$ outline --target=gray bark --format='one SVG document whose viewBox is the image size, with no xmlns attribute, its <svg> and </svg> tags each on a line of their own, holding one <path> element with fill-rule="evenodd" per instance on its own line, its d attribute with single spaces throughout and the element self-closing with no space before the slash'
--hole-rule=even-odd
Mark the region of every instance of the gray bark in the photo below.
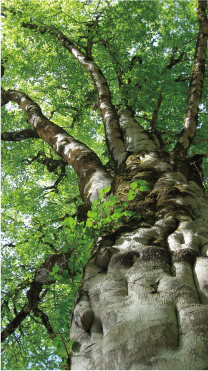
<svg viewBox="0 0 208 371">
<path fill-rule="evenodd" d="M 76 301 L 71 329 L 71 336 L 74 340 L 71 356 L 71 369 L 149 369 L 206 369 L 208 365 L 208 243 L 208 201 L 201 186 L 199 173 L 188 158 L 179 159 L 155 151 L 140 155 L 133 155 L 128 158 L 126 172 L 113 180 L 115 194 L 120 195 L 121 200 L 125 199 L 131 181 L 146 178 L 149 188 L 149 192 L 139 194 L 136 205 L 132 200 L 132 210 L 134 206 L 143 217 L 132 226 L 102 241 L 97 255 L 93 257 L 86 266 L 81 289 Z"/>
</svg>

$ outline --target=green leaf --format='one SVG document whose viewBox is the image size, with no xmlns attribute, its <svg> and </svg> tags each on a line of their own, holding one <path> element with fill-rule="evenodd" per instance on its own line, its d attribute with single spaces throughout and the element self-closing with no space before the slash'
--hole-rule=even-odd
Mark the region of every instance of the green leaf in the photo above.
<svg viewBox="0 0 208 371">
<path fill-rule="evenodd" d="M 93 242 L 94 241 L 89 240 L 91 241 L 86 242 L 83 246 L 83 250 L 85 251 L 89 251 L 92 246 Z"/>
<path fill-rule="evenodd" d="M 59 270 L 59 266 L 58 265 L 54 265 L 52 269 L 52 272 L 57 273 Z"/>
<path fill-rule="evenodd" d="M 147 184 L 145 180 L 138 180 L 137 183 L 138 186 L 145 186 Z"/>
<path fill-rule="evenodd" d="M 77 273 L 76 276 L 76 280 L 78 283 L 81 282 L 83 274 L 82 276 L 82 273 Z"/>
<path fill-rule="evenodd" d="M 62 273 L 62 276 L 67 277 L 69 276 L 69 272 L 67 270 L 63 270 L 65 271 L 62 271 L 61 275 Z"/>
<path fill-rule="evenodd" d="M 130 211 L 124 211 L 124 215 L 127 216 L 133 216 L 136 214 L 134 212 Z"/>
<path fill-rule="evenodd" d="M 111 188 L 110 186 L 109 186 L 105 188 L 104 191 L 107 195 L 108 192 L 110 192 Z"/>
<path fill-rule="evenodd" d="M 104 208 L 104 211 L 107 216 L 111 215 L 110 214 L 110 212 L 109 208 Z"/>
<path fill-rule="evenodd" d="M 123 207 L 116 207 L 115 210 L 117 212 L 122 212 L 123 211 Z"/>
<path fill-rule="evenodd" d="M 86 227 L 89 228 L 91 228 L 93 225 L 91 220 L 89 219 L 87 219 L 86 223 Z"/>
<path fill-rule="evenodd" d="M 57 346 L 61 340 L 61 339 L 60 335 L 58 335 L 54 338 L 53 342 L 55 346 Z"/>
<path fill-rule="evenodd" d="M 103 207 L 105 208 L 110 206 L 110 203 L 106 201 L 103 203 Z"/>
<path fill-rule="evenodd" d="M 113 206 L 115 205 L 118 200 L 118 197 L 116 196 L 110 196 L 109 199 L 110 205 Z"/>
<path fill-rule="evenodd" d="M 122 201 L 121 204 L 123 207 L 127 207 L 128 206 L 128 202 L 124 201 Z"/>
<path fill-rule="evenodd" d="M 87 214 L 88 216 L 89 217 L 94 218 L 98 215 L 96 211 L 92 210 L 89 210 Z"/>
<path fill-rule="evenodd" d="M 111 222 L 111 218 L 109 216 L 105 218 L 104 218 L 102 222 L 105 224 L 110 223 Z"/>
<path fill-rule="evenodd" d="M 123 214 L 123 213 L 116 211 L 115 211 L 112 216 L 113 219 L 117 219 L 121 217 Z"/>
<path fill-rule="evenodd" d="M 72 229 L 75 227 L 76 223 L 76 221 L 71 217 L 67 217 L 69 218 L 65 218 L 65 224 L 69 226 L 70 226 L 71 230 Z"/>
<path fill-rule="evenodd" d="M 135 195 L 135 191 L 134 193 L 133 190 L 130 190 L 127 195 L 127 197 L 129 201 L 134 199 Z"/>
<path fill-rule="evenodd" d="M 74 263 L 70 261 L 69 260 L 68 265 L 69 268 L 72 272 L 74 268 Z"/>
<path fill-rule="evenodd" d="M 59 276 L 55 276 L 57 280 L 61 283 L 65 282 L 64 281 L 64 279 L 62 275 L 57 275 Z"/>
<path fill-rule="evenodd" d="M 71 347 L 73 344 L 74 340 L 71 340 L 67 342 L 67 348 L 71 348 Z"/>
<path fill-rule="evenodd" d="M 92 204 L 93 206 L 97 206 L 99 202 L 98 200 L 94 200 Z"/>
<path fill-rule="evenodd" d="M 62 345 L 58 346 L 60 345 L 57 346 L 56 352 L 61 359 L 63 357 L 66 356 L 66 351 L 64 347 L 63 348 L 63 343 Z"/>
<path fill-rule="evenodd" d="M 140 190 L 143 191 L 148 191 L 148 188 L 145 184 L 144 186 L 140 186 Z"/>
<path fill-rule="evenodd" d="M 100 195 L 101 201 L 103 199 L 104 195 L 104 190 L 102 188 L 100 191 Z"/>
<path fill-rule="evenodd" d="M 136 182 L 132 182 L 130 185 L 131 190 L 132 189 L 136 189 L 137 187 L 137 183 Z"/>
</svg>

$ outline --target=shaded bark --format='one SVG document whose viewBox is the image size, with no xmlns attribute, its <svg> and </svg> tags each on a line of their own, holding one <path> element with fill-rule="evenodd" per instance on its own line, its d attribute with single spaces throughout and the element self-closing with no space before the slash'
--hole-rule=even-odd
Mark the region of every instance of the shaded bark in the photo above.
<svg viewBox="0 0 208 371">
<path fill-rule="evenodd" d="M 37 138 L 38 139 L 40 138 L 36 131 L 37 130 L 31 129 L 27 129 L 17 132 L 5 132 L 1 133 L 1 140 L 8 141 L 19 141 L 30 138 L 35 139 Z M 8 101 L 7 102 L 8 104 Z"/>
<path fill-rule="evenodd" d="M 159 97 L 160 98 L 158 98 L 156 103 L 156 107 L 153 112 L 151 121 L 149 130 L 152 131 L 156 130 L 156 126 L 157 122 L 158 114 L 163 98 L 161 94 L 161 92 Z"/>
</svg>

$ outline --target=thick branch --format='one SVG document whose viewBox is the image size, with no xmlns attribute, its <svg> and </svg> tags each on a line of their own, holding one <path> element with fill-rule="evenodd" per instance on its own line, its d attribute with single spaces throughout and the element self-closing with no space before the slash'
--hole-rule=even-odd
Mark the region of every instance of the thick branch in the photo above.
<svg viewBox="0 0 208 371">
<path fill-rule="evenodd" d="M 204 78 L 205 70 L 206 51 L 208 35 L 208 23 L 205 11 L 206 9 L 207 1 L 198 1 L 198 8 L 197 12 L 199 23 L 199 30 L 197 40 L 192 71 L 189 86 L 189 91 L 185 116 L 184 123 L 184 127 L 181 133 L 179 140 L 172 152 L 181 156 L 186 156 L 187 151 L 191 144 L 195 135 L 198 122 L 198 112 L 201 96 Z"/>
<path fill-rule="evenodd" d="M 22 109 L 27 115 L 27 122 L 36 130 L 38 135 L 48 143 L 55 151 L 61 157 L 73 167 L 76 173 L 81 196 L 84 202 L 91 202 L 99 197 L 99 192 L 101 188 L 104 188 L 110 185 L 112 179 L 110 175 L 104 167 L 96 154 L 88 147 L 83 143 L 77 140 L 71 136 L 64 130 L 46 118 L 43 114 L 38 104 L 33 102 L 27 95 L 16 90 L 11 90 L 2 92 L 3 99 L 18 103 Z"/>
<path fill-rule="evenodd" d="M 121 109 L 118 111 L 119 121 L 121 127 L 123 131 L 126 145 L 126 148 L 128 152 L 140 151 L 150 151 L 158 150 L 156 149 L 161 146 L 157 138 L 149 135 L 147 131 L 143 129 L 141 125 L 138 123 L 130 109 L 126 107 L 125 109 Z"/>
<path fill-rule="evenodd" d="M 73 42 L 61 33 L 57 33 L 56 36 L 60 42 L 80 63 L 89 73 L 92 79 L 98 94 L 98 104 L 100 109 L 104 124 L 106 137 L 106 142 L 110 153 L 115 164 L 118 169 L 126 158 L 127 154 L 124 144 L 121 130 L 119 124 L 119 120 L 114 106 L 111 100 L 111 93 L 106 80 L 102 72 L 93 60 L 93 59 L 84 55 L 73 43 Z"/>
<path fill-rule="evenodd" d="M 19 141 L 30 138 L 36 139 L 41 137 L 37 134 L 36 130 L 32 129 L 26 129 L 21 131 L 15 132 L 7 132 L 1 133 L 1 140 L 8 141 Z"/>
</svg>

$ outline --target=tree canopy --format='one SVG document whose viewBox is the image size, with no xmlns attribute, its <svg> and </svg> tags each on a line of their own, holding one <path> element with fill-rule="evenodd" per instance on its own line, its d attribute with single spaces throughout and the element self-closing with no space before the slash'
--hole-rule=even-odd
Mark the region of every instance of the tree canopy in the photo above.
<svg viewBox="0 0 208 371">
<path fill-rule="evenodd" d="M 107 120 L 98 92 L 99 81 L 90 66 L 92 60 L 99 68 L 99 73 L 107 83 L 103 95 L 109 96 L 116 110 L 128 107 L 134 114 L 136 119 L 145 130 L 152 129 L 151 135 L 158 135 L 166 151 L 178 150 L 177 143 L 181 136 L 187 107 L 187 101 L 199 27 L 197 12 L 198 2 L 182 1 L 146 1 L 96 0 L 90 1 L 40 0 L 2 0 L 3 41 L 2 46 L 2 90 L 18 91 L 24 94 L 39 106 L 46 120 L 51 120 L 71 136 L 91 149 L 98 157 L 106 170 L 113 175 L 115 171 L 112 160 L 113 149 L 108 144 L 107 129 L 103 125 L 103 120 Z M 27 106 L 24 113 L 16 98 L 8 103 L 4 100 L 2 111 L 2 321 L 3 329 L 21 311 L 28 299 L 28 290 L 38 268 L 42 267 L 49 255 L 63 253 L 71 242 L 67 227 L 77 215 L 77 209 L 85 200 L 73 169 L 37 132 L 28 122 Z M 57 369 L 70 346 L 70 318 L 74 297 L 81 278 L 81 270 L 73 283 L 73 278 L 43 286 L 39 304 L 39 312 L 30 313 L 13 333 L 4 342 L 2 348 L 2 369 Z M 184 155 L 206 154 L 208 135 L 207 129 L 208 109 L 208 74 L 205 70 L 202 93 L 200 100 L 196 133 L 189 133 L 187 150 Z M 84 242 L 82 261 L 86 262 L 90 253 L 84 248 L 93 236 L 87 236 Z M 204 186 L 207 190 L 208 162 L 205 158 L 203 164 Z"/>
</svg>

